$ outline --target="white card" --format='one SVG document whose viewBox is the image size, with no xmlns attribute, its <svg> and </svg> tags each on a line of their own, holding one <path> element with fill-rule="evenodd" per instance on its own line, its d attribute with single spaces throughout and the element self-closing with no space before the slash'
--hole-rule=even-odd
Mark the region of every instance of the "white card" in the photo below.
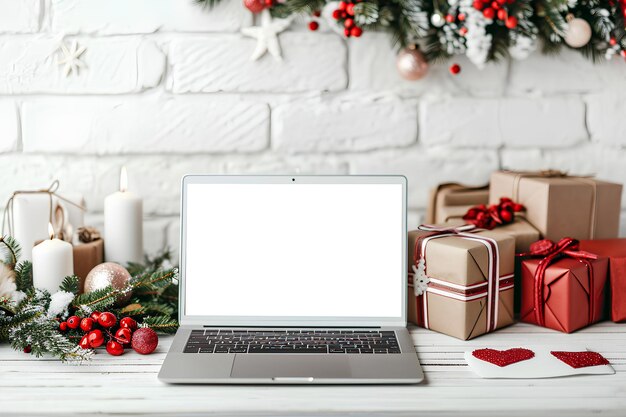
<svg viewBox="0 0 626 417">
<path fill-rule="evenodd" d="M 512 348 L 523 348 L 533 351 L 535 355 L 533 358 L 515 363 L 502 367 L 479 359 L 473 356 L 472 352 L 477 349 L 465 352 L 464 356 L 467 363 L 474 372 L 483 378 L 506 378 L 513 379 L 536 378 L 547 378 L 586 374 L 615 374 L 614 369 L 609 365 L 600 365 L 581 368 L 574 368 L 552 355 L 550 351 L 577 352 L 588 351 L 586 347 L 576 346 L 515 346 L 511 347 L 495 347 L 491 349 L 506 350 Z"/>
</svg>

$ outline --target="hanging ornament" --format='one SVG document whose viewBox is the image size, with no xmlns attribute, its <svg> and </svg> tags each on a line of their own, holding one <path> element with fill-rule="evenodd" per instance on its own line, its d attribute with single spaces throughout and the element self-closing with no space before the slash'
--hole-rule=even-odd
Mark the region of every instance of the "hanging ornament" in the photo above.
<svg viewBox="0 0 626 417">
<path fill-rule="evenodd" d="M 246 8 L 251 12 L 256 14 L 262 11 L 267 7 L 266 2 L 265 0 L 243 0 L 243 3 Z"/>
<path fill-rule="evenodd" d="M 591 27 L 588 22 L 583 19 L 575 18 L 572 14 L 568 14 L 566 18 L 567 22 L 567 28 L 565 32 L 564 40 L 570 47 L 579 48 L 588 44 L 592 35 Z"/>
<path fill-rule="evenodd" d="M 125 289 L 131 277 L 129 272 L 119 264 L 108 262 L 96 266 L 89 272 L 85 279 L 84 288 L 85 294 L 93 291 L 111 286 L 119 290 Z M 118 296 L 117 305 L 121 305 L 127 302 L 133 294 L 129 293 Z M 102 313 L 97 321 L 104 326 L 102 320 L 111 320 L 108 316 L 104 317 L 107 313 Z M 68 327 L 73 328 L 70 324 L 68 319 Z"/>
<path fill-rule="evenodd" d="M 75 40 L 69 48 L 63 41 L 60 45 L 59 49 L 62 55 L 61 59 L 59 59 L 58 64 L 63 66 L 63 73 L 67 78 L 72 73 L 78 74 L 80 68 L 86 68 L 85 64 L 80 60 L 81 55 L 86 51 L 86 47 L 82 46 L 80 48 Z"/>
<path fill-rule="evenodd" d="M 240 29 L 243 34 L 257 39 L 257 45 L 253 53 L 250 58 L 252 61 L 256 61 L 267 52 L 271 55 L 278 61 L 282 61 L 280 45 L 278 39 L 278 34 L 286 29 L 291 23 L 291 18 L 273 20 L 269 11 L 265 8 L 261 13 L 261 26 L 248 27 Z"/>
<path fill-rule="evenodd" d="M 430 21 L 433 27 L 439 28 L 442 27 L 445 23 L 445 19 L 444 14 L 437 10 L 431 16 Z"/>
<path fill-rule="evenodd" d="M 403 78 L 412 81 L 421 79 L 427 74 L 429 65 L 423 53 L 414 45 L 405 48 L 398 54 L 396 62 L 397 70 Z"/>
</svg>

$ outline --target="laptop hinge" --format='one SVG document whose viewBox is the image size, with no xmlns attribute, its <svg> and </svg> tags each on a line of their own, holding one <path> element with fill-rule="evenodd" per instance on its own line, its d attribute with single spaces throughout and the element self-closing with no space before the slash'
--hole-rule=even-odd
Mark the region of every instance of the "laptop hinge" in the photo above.
<svg viewBox="0 0 626 417">
<path fill-rule="evenodd" d="M 380 329 L 382 326 L 268 326 L 246 325 L 248 326 L 240 325 L 235 325 L 231 326 L 223 325 L 203 325 L 202 328 L 285 328 L 300 329 L 304 328 L 321 329 L 358 329 Z"/>
</svg>

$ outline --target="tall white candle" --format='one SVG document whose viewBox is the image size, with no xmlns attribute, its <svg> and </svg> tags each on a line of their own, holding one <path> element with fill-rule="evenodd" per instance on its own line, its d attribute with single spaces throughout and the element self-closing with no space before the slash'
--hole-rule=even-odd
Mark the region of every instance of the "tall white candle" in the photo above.
<svg viewBox="0 0 626 417">
<path fill-rule="evenodd" d="M 143 226 L 142 199 L 138 196 L 127 190 L 127 174 L 124 166 L 120 174 L 120 190 L 106 197 L 104 205 L 104 231 L 105 259 L 109 262 L 114 262 L 125 265 L 129 262 L 143 262 Z"/>
<path fill-rule="evenodd" d="M 33 283 L 36 288 L 45 289 L 52 293 L 57 292 L 64 278 L 73 274 L 73 249 L 70 243 L 54 238 L 53 226 L 49 224 L 50 239 L 42 242 L 32 249 L 33 279 Z"/>
</svg>

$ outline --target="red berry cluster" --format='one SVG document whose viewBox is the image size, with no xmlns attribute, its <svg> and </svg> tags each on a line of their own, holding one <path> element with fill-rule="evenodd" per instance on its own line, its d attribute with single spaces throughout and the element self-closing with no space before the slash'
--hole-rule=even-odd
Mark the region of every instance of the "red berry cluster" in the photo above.
<svg viewBox="0 0 626 417">
<path fill-rule="evenodd" d="M 478 10 L 482 11 L 484 17 L 492 20 L 497 17 L 497 20 L 501 21 L 508 29 L 513 29 L 517 27 L 518 23 L 518 19 L 514 16 L 509 15 L 509 6 L 515 3 L 515 0 L 473 0 L 473 7 Z"/>
<path fill-rule="evenodd" d="M 109 354 L 116 356 L 123 354 L 125 347 L 130 347 L 133 333 L 137 328 L 137 322 L 130 317 L 125 317 L 120 320 L 116 329 L 117 318 L 112 312 L 101 312 L 95 311 L 88 317 L 82 318 L 74 315 L 59 324 L 59 331 L 64 332 L 72 330 L 79 330 L 84 332 L 78 344 L 82 349 L 97 348 L 102 347 L 107 337 L 106 350 Z"/>
<path fill-rule="evenodd" d="M 480 228 L 491 229 L 495 228 L 496 226 L 509 224 L 514 221 L 515 213 L 525 210 L 524 206 L 515 202 L 509 198 L 501 198 L 499 204 L 493 204 L 488 207 L 484 204 L 470 208 L 466 214 L 462 218 L 468 222 L 475 225 Z"/>
<path fill-rule="evenodd" d="M 355 4 L 362 0 L 356 0 L 352 1 L 348 0 L 349 1 L 340 1 L 337 8 L 332 13 L 332 17 L 344 26 L 344 35 L 347 37 L 360 37 L 363 32 L 362 28 L 356 25 L 354 18 L 355 13 L 354 10 Z"/>
</svg>

